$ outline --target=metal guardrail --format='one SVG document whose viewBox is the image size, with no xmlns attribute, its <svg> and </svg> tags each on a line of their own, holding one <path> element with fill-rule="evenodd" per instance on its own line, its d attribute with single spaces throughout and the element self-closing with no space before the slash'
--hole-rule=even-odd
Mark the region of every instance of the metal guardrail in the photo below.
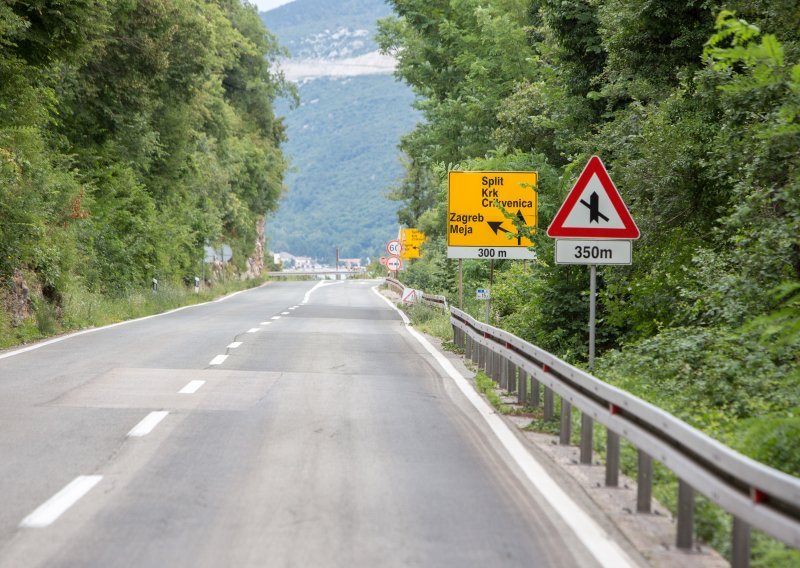
<svg viewBox="0 0 800 568">
<path fill-rule="evenodd" d="M 421 293 L 418 299 L 425 305 L 446 311 L 448 311 L 449 307 L 446 296 Z M 387 287 L 388 287 L 402 298 L 406 290 L 406 286 L 396 278 L 388 277 L 385 280 Z"/>
<path fill-rule="evenodd" d="M 333 275 L 337 277 L 341 275 L 347 277 L 364 277 L 365 272 L 361 271 L 343 270 L 332 270 L 325 270 L 315 271 L 311 270 L 305 271 L 294 271 L 290 270 L 284 271 L 276 271 L 266 272 L 267 276 L 276 278 L 287 277 L 312 277 Z"/>
<path fill-rule="evenodd" d="M 405 287 L 400 281 L 396 279 L 388 276 L 385 280 L 387 286 L 394 292 L 402 296 L 403 290 L 404 292 Z"/>
<path fill-rule="evenodd" d="M 450 307 L 455 343 L 465 349 L 465 355 L 481 367 L 504 389 L 517 393 L 519 402 L 538 405 L 540 400 L 539 387 L 544 386 L 544 419 L 553 421 L 554 393 L 562 398 L 560 443 L 569 444 L 572 405 L 582 412 L 580 462 L 591 463 L 593 422 L 597 421 L 607 428 L 606 486 L 618 486 L 620 435 L 638 449 L 638 476 L 637 512 L 649 513 L 651 509 L 652 458 L 657 460 L 678 476 L 677 548 L 690 549 L 693 543 L 694 491 L 698 491 L 733 516 L 732 563 L 735 568 L 750 566 L 750 527 L 757 528 L 792 547 L 800 549 L 800 479 L 766 466 L 736 452 L 666 412 L 569 364 L 549 353 L 507 332 L 476 320 L 461 310 Z M 528 376 L 532 387 L 528 395 Z"/>
<path fill-rule="evenodd" d="M 446 312 L 449 310 L 449 306 L 446 297 L 442 295 L 435 295 L 424 293 L 421 296 L 421 302 L 428 306 L 435 308 L 440 309 Z"/>
</svg>

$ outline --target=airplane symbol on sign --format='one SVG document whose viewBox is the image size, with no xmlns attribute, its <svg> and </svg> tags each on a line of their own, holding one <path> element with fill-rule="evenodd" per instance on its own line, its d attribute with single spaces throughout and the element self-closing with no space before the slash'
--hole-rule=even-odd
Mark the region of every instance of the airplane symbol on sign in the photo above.
<svg viewBox="0 0 800 568">
<path fill-rule="evenodd" d="M 589 203 L 582 199 L 581 198 L 580 203 L 589 209 L 590 215 L 590 223 L 595 222 L 599 223 L 599 218 L 602 218 L 604 221 L 609 222 L 609 218 L 599 211 L 599 197 L 596 191 L 591 193 Z"/>
</svg>

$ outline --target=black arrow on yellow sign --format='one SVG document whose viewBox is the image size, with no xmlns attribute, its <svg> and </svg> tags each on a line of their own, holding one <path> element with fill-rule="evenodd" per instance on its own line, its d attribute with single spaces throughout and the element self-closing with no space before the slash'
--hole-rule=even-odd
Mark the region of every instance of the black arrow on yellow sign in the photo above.
<svg viewBox="0 0 800 568">
<path fill-rule="evenodd" d="M 510 233 L 512 232 L 502 226 L 503 221 L 487 221 L 490 227 L 496 235 L 501 231 L 506 233 Z M 522 214 L 521 210 L 518 210 L 516 216 L 521 222 L 524 226 L 526 223 L 526 221 L 523 214 Z M 521 245 L 521 235 L 517 235 L 517 242 L 518 246 Z"/>
</svg>

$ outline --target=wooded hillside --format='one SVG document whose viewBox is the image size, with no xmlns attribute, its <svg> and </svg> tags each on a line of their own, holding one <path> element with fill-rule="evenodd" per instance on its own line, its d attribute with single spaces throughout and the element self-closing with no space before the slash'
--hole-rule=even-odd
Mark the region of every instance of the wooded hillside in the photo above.
<svg viewBox="0 0 800 568">
<path fill-rule="evenodd" d="M 231 244 L 234 262 L 242 271 L 256 246 L 258 220 L 276 207 L 286 166 L 279 146 L 285 130 L 273 114 L 272 101 L 287 88 L 272 64 L 279 51 L 276 41 L 265 29 L 254 8 L 237 0 L 202 1 L 130 0 L 24 1 L 0 2 L 0 305 L 0 337 L 12 337 L 31 311 L 39 318 L 69 320 L 71 300 L 82 296 L 117 297 L 148 287 L 153 277 L 166 284 L 189 282 L 202 271 L 203 242 Z"/>
<path fill-rule="evenodd" d="M 599 267 L 598 375 L 655 403 L 752 457 L 795 475 L 800 475 L 800 417 L 797 413 L 800 392 L 800 10 L 796 1 L 767 1 L 575 0 L 392 0 L 397 16 L 381 21 L 381 47 L 399 58 L 398 74 L 422 96 L 419 107 L 427 119 L 400 145 L 410 159 L 406 178 L 396 192 L 401 201 L 400 220 L 431 235 L 422 259 L 411 266 L 403 276 L 409 285 L 457 298 L 455 261 L 445 259 L 446 174 L 447 170 L 539 170 L 540 231 L 534 234 L 537 262 L 503 261 L 496 263 L 492 322 L 580 365 L 587 360 L 588 272 L 585 267 L 555 266 L 552 241 L 543 233 L 591 154 L 601 155 L 643 234 L 634 246 L 632 267 Z M 473 289 L 488 282 L 489 261 L 465 261 L 466 307 L 478 314 Z M 721 516 L 704 515 L 699 535 L 725 549 Z M 765 543 L 757 558 L 765 566 L 798 561 L 782 556 Z"/>
</svg>

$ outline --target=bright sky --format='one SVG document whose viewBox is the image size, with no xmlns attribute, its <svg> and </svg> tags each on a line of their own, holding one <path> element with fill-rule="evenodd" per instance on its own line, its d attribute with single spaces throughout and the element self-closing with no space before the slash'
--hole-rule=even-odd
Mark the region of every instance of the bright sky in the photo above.
<svg viewBox="0 0 800 568">
<path fill-rule="evenodd" d="M 294 0 L 248 0 L 250 4 L 255 4 L 260 12 L 264 12 L 282 5 L 292 2 Z"/>
</svg>

